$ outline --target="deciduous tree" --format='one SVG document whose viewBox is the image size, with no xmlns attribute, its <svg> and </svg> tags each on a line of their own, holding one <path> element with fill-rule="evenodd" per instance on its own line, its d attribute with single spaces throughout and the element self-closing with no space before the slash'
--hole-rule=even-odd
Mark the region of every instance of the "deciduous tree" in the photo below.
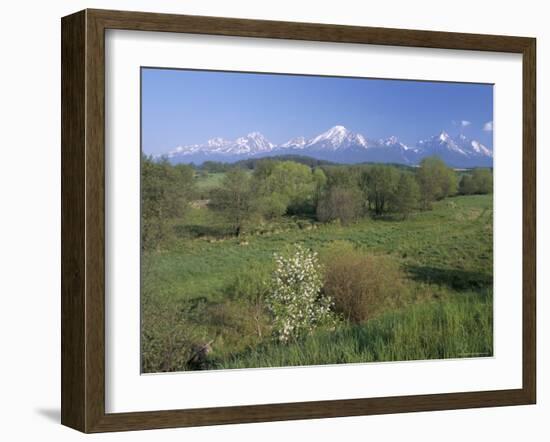
<svg viewBox="0 0 550 442">
<path fill-rule="evenodd" d="M 412 174 L 407 172 L 401 172 L 398 184 L 392 200 L 392 205 L 398 213 L 402 214 L 403 218 L 407 218 L 410 213 L 418 206 L 420 196 L 420 192 L 418 184 Z"/>
<path fill-rule="evenodd" d="M 237 238 L 241 234 L 245 223 L 251 216 L 254 212 L 254 205 L 252 199 L 251 179 L 249 174 L 245 171 L 239 168 L 235 168 L 228 171 L 222 181 L 221 186 L 213 191 L 210 203 L 210 207 L 220 212 L 225 216 L 232 227 Z"/>
</svg>

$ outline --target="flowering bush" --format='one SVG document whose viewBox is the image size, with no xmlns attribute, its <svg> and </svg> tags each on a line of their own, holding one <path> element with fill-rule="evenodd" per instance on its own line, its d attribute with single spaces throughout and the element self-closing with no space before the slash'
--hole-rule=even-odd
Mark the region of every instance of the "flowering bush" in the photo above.
<svg viewBox="0 0 550 442">
<path fill-rule="evenodd" d="M 321 294 L 322 280 L 322 273 L 317 254 L 297 245 L 294 250 L 282 255 L 275 253 L 275 260 L 276 268 L 273 275 L 272 288 L 266 299 L 274 320 L 274 330 L 280 342 L 287 342 L 291 339 L 295 339 L 310 333 L 319 325 L 330 323 L 333 317 L 331 312 L 332 302 L 330 298 Z"/>
</svg>

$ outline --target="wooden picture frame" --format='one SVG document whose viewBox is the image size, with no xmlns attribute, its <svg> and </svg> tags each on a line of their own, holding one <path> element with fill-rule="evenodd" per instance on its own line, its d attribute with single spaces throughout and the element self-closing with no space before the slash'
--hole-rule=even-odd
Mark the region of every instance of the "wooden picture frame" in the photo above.
<svg viewBox="0 0 550 442">
<path fill-rule="evenodd" d="M 84 432 L 98 432 L 334 417 L 529 404 L 534 404 L 536 399 L 536 129 L 536 41 L 532 38 L 302 23 L 99 10 L 84 10 L 62 19 L 62 380 L 62 424 Z M 523 67 L 523 358 L 523 385 L 518 389 L 306 402 L 108 414 L 105 410 L 105 87 L 105 29 L 113 29 L 185 33 L 411 47 L 504 52 L 521 54 Z"/>
</svg>

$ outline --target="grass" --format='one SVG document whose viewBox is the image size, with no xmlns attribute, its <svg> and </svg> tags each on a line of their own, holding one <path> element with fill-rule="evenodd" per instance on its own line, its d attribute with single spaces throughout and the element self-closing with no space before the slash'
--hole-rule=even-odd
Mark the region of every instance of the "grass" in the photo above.
<svg viewBox="0 0 550 442">
<path fill-rule="evenodd" d="M 205 207 L 193 208 L 183 221 L 174 221 L 175 240 L 167 251 L 146 253 L 143 257 L 143 283 L 154 301 L 170 309 L 188 303 L 201 302 L 205 311 L 194 319 L 197 340 L 214 341 L 211 359 L 213 368 L 255 367 L 458 357 L 479 353 L 489 355 L 492 351 L 492 195 L 474 195 L 449 198 L 435 203 L 432 211 L 419 212 L 404 220 L 366 218 L 352 225 L 319 224 L 307 219 L 285 219 L 279 222 L 251 225 L 240 239 L 228 236 L 222 219 Z M 334 332 L 319 331 L 302 342 L 284 346 L 254 334 L 254 327 L 244 321 L 250 314 L 246 306 L 231 301 L 228 291 L 239 274 L 264 273 L 272 264 L 273 254 L 291 243 L 299 243 L 320 252 L 335 240 L 349 241 L 364 252 L 385 254 L 396 260 L 406 273 L 410 290 L 405 306 L 358 325 L 341 324 Z"/>
<path fill-rule="evenodd" d="M 221 184 L 224 177 L 226 173 L 207 173 L 202 176 L 198 176 L 196 179 L 196 188 L 199 190 L 208 190 L 217 187 Z"/>
<path fill-rule="evenodd" d="M 470 293 L 449 301 L 433 301 L 413 306 L 402 311 L 388 313 L 363 325 L 346 325 L 334 331 L 318 332 L 302 341 L 288 345 L 280 344 L 270 344 L 251 349 L 226 360 L 213 361 L 213 365 L 218 368 L 276 367 L 384 361 L 401 361 L 431 359 L 443 359 L 492 355 L 492 302 L 490 296 Z"/>
<path fill-rule="evenodd" d="M 492 274 L 492 236 L 490 207 L 491 196 L 484 195 L 453 198 L 436 203 L 433 211 L 416 214 L 406 221 L 389 221 L 365 219 L 355 224 L 343 227 L 337 224 L 321 225 L 314 229 L 304 231 L 295 223 L 289 223 L 265 234 L 249 234 L 240 239 L 232 238 L 218 239 L 214 236 L 205 235 L 192 240 L 187 237 L 180 237 L 169 251 L 143 257 L 150 260 L 155 277 L 162 286 L 162 292 L 176 298 L 187 298 L 197 296 L 217 298 L 236 274 L 247 271 L 253 266 L 269 265 L 274 252 L 281 250 L 287 243 L 300 243 L 317 250 L 336 240 L 349 241 L 367 251 L 389 253 L 413 271 L 416 279 L 430 282 L 453 285 L 452 280 L 446 278 L 445 272 L 462 272 L 462 276 L 484 275 L 485 279 L 490 279 Z M 176 231 L 189 233 L 189 226 L 201 224 L 210 226 L 212 231 L 217 232 L 217 226 L 222 226 L 207 209 L 196 209 Z"/>
</svg>

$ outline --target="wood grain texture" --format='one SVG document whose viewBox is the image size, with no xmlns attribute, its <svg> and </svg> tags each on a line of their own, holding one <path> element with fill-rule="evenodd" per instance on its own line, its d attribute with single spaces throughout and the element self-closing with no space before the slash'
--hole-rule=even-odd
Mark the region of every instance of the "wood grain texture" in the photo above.
<svg viewBox="0 0 550 442">
<path fill-rule="evenodd" d="M 536 39 L 531 39 L 524 49 L 523 54 L 523 388 L 533 404 L 536 402 Z"/>
<path fill-rule="evenodd" d="M 84 432 L 96 432 L 316 418 L 527 404 L 534 404 L 536 397 L 535 304 L 536 264 L 535 244 L 536 238 L 536 159 L 535 40 L 531 38 L 298 23 L 114 11 L 85 10 L 62 19 L 62 423 Z M 111 414 L 105 414 L 105 96 L 105 61 L 104 34 L 106 29 L 138 30 L 333 42 L 519 53 L 523 55 L 523 187 L 523 385 L 522 389 L 344 400 Z"/>
<path fill-rule="evenodd" d="M 86 128 L 85 115 L 85 55 L 83 49 L 85 38 L 85 12 L 79 12 L 63 19 L 62 34 L 62 86 L 61 93 L 62 109 L 61 204 L 62 261 L 61 266 L 61 318 L 62 322 L 61 345 L 62 354 L 61 369 L 62 381 L 61 420 L 63 424 L 79 429 L 85 429 L 85 408 L 86 404 L 84 375 L 86 370 L 85 321 L 85 222 L 85 196 L 84 192 L 85 166 L 85 132 Z"/>
</svg>

